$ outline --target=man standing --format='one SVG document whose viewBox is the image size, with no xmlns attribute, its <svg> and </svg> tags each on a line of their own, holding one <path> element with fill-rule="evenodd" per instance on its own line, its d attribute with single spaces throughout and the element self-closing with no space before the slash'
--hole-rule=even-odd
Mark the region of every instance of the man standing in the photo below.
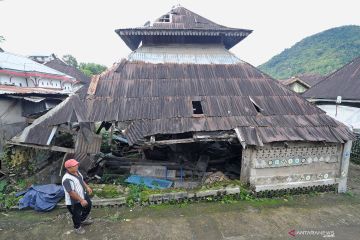
<svg viewBox="0 0 360 240">
<path fill-rule="evenodd" d="M 62 183 L 65 193 L 65 202 L 70 213 L 71 213 L 74 226 L 75 233 L 80 234 L 85 234 L 85 229 L 80 226 L 82 225 L 88 225 L 92 223 L 92 220 L 88 219 L 87 218 L 90 212 L 92 204 L 88 194 L 92 194 L 92 190 L 85 182 L 82 175 L 78 170 L 79 162 L 74 159 L 70 159 L 65 162 L 65 167 L 67 171 L 62 179 Z"/>
</svg>

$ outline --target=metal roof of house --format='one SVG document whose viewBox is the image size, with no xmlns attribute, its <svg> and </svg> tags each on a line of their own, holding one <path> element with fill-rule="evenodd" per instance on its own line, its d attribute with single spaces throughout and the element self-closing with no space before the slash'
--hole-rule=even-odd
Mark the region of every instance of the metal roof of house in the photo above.
<svg viewBox="0 0 360 240">
<path fill-rule="evenodd" d="M 188 132 L 229 130 L 238 128 L 246 143 L 250 145 L 260 145 L 264 143 L 283 141 L 310 141 L 343 142 L 354 137 L 348 128 L 326 115 L 323 111 L 249 64 L 243 63 L 227 65 L 221 64 L 154 64 L 124 60 L 111 69 L 97 77 L 92 78 L 87 98 L 82 100 L 75 94 L 62 105 L 50 111 L 47 120 L 21 139 L 28 143 L 43 144 L 48 139 L 52 126 L 70 121 L 74 112 L 82 117 L 76 117 L 81 122 L 114 121 L 126 121 L 131 123 L 126 130 L 126 135 L 131 145 L 145 137 L 160 134 L 175 134 Z M 192 101 L 201 101 L 203 115 L 194 117 Z"/>
<path fill-rule="evenodd" d="M 339 96 L 341 96 L 343 100 L 360 100 L 360 56 L 339 69 L 335 72 L 331 74 L 322 81 L 317 84 L 304 93 L 303 96 L 307 98 L 322 99 L 335 99 Z"/>
<path fill-rule="evenodd" d="M 63 93 L 57 89 L 44 88 L 38 87 L 23 87 L 8 85 L 0 85 L 0 95 L 13 94 L 23 94 L 21 95 L 28 94 L 50 94 L 69 95 L 65 93 Z"/>
<path fill-rule="evenodd" d="M 342 143 L 354 137 L 346 126 L 327 116 L 325 112 L 248 63 L 236 60 L 225 48 L 221 50 L 215 45 L 206 50 L 207 54 L 198 59 L 197 57 L 205 52 L 200 49 L 173 48 L 165 45 L 161 46 L 143 47 L 129 55 L 129 59 L 125 59 L 103 73 L 92 78 L 86 95 L 83 99 L 76 95 L 71 97 L 62 105 L 50 111 L 46 120 L 37 123 L 38 127 L 49 131 L 34 131 L 23 137 L 23 141 L 42 145 L 48 139 L 52 126 L 70 121 L 75 115 L 79 122 L 92 122 L 105 121 L 130 123 L 124 131 L 130 145 L 136 143 L 147 137 L 159 134 L 176 134 L 192 132 L 231 130 L 237 128 L 239 133 L 248 145 L 261 145 L 265 143 L 285 141 L 311 141 L 338 142 Z M 203 114 L 194 114 L 193 101 L 200 102 Z M 228 62 L 224 62 L 219 58 L 218 53 L 222 56 L 228 55 Z M 168 60 L 168 56 L 173 56 L 175 60 Z M 198 44 L 198 48 L 204 45 Z"/>
<path fill-rule="evenodd" d="M 147 36 L 166 36 L 169 40 L 173 35 L 172 39 L 177 40 L 181 39 L 180 35 L 184 38 L 188 37 L 194 39 L 221 39 L 221 41 L 227 49 L 231 48 L 250 34 L 252 30 L 233 28 L 229 28 L 215 23 L 183 7 L 177 7 L 158 19 L 152 24 L 146 24 L 142 27 L 133 28 L 117 29 L 116 32 L 123 40 L 128 45 L 131 50 L 135 50 Z M 164 16 L 168 16 L 168 22 L 164 21 Z"/>
<path fill-rule="evenodd" d="M 47 74 L 47 77 L 53 77 L 51 76 L 61 77 L 65 79 L 72 79 L 74 78 L 63 73 L 48 67 L 42 64 L 40 64 L 26 57 L 19 55 L 7 52 L 0 52 L 0 69 L 7 70 L 12 70 L 20 72 L 33 73 L 38 73 Z"/>
<path fill-rule="evenodd" d="M 78 81 L 84 83 L 88 83 L 90 82 L 90 78 L 83 73 L 78 69 L 72 66 L 68 65 L 59 59 L 57 58 L 45 63 L 46 66 L 68 75 L 74 78 Z"/>
</svg>

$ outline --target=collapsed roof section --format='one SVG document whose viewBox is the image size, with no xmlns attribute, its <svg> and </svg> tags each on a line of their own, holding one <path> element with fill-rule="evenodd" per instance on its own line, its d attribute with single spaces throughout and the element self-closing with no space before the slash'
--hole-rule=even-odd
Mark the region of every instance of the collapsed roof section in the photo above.
<svg viewBox="0 0 360 240">
<path fill-rule="evenodd" d="M 183 7 L 177 7 L 159 18 L 152 24 L 148 21 L 143 27 L 119 29 L 115 31 L 132 51 L 138 48 L 141 42 L 144 44 L 165 43 L 215 43 L 221 43 L 228 49 L 230 49 L 250 34 L 252 30 L 229 28 L 215 23 Z"/>
<path fill-rule="evenodd" d="M 145 137 L 158 134 L 173 134 L 189 132 L 229 130 L 239 128 L 241 134 L 247 144 L 254 145 L 277 141 L 313 141 L 342 142 L 352 138 L 351 134 L 348 129 L 328 116 L 321 110 L 298 95 L 285 88 L 279 83 L 247 63 L 242 62 L 237 64 L 156 64 L 123 60 L 115 68 L 101 75 L 97 82 L 96 89 L 86 102 L 89 122 L 104 121 L 110 121 L 131 122 L 126 132 L 130 145 Z M 202 113 L 196 114 L 194 108 L 194 102 L 200 103 Z"/>
<path fill-rule="evenodd" d="M 26 130 L 17 141 L 38 144 L 48 143 L 51 137 L 53 126 L 72 121 L 73 111 L 77 117 L 77 122 L 121 122 L 125 127 L 124 132 L 130 145 L 147 140 L 153 136 L 187 133 L 233 131 L 243 146 L 247 144 L 261 146 L 266 143 L 288 141 L 333 142 L 342 143 L 354 137 L 348 128 L 325 114 L 322 110 L 249 64 L 240 60 L 230 53 L 222 43 L 210 43 L 201 34 L 191 35 L 193 30 L 209 34 L 213 30 L 222 34 L 228 31 L 241 35 L 244 30 L 234 30 L 215 24 L 181 7 L 173 10 L 169 16 L 169 21 L 165 19 L 153 25 L 138 29 L 116 30 L 127 44 L 137 48 L 139 44 L 132 37 L 136 36 L 140 42 L 149 30 L 154 36 L 166 33 L 181 41 L 166 45 L 162 41 L 156 42 L 157 37 L 152 38 L 155 45 L 144 45 L 135 51 L 130 56 L 100 75 L 93 77 L 85 97 L 72 96 L 60 106 L 52 110 L 36 123 L 32 130 Z M 197 37 L 199 44 L 179 44 L 186 34 Z M 174 31 L 180 31 L 178 36 Z M 223 40 L 225 44 L 226 33 Z"/>
</svg>

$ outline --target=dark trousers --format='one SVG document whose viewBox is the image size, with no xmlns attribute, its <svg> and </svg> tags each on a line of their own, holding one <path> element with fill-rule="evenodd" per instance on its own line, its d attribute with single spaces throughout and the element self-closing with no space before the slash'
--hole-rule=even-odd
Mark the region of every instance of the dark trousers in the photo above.
<svg viewBox="0 0 360 240">
<path fill-rule="evenodd" d="M 80 227 L 82 222 L 86 219 L 90 212 L 92 205 L 91 201 L 88 195 L 86 193 L 85 195 L 85 199 L 88 203 L 89 204 L 85 207 L 81 206 L 80 202 L 72 205 L 67 205 L 67 207 L 72 216 L 72 218 L 74 226 L 76 229 Z"/>
</svg>

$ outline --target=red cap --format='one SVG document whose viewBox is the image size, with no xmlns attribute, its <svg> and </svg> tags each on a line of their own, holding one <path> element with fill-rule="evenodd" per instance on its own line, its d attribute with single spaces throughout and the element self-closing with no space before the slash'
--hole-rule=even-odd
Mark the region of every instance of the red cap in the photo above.
<svg viewBox="0 0 360 240">
<path fill-rule="evenodd" d="M 80 163 L 76 160 L 74 159 L 70 159 L 64 162 L 66 163 L 64 164 L 65 168 L 68 168 L 73 167 L 79 164 Z"/>
</svg>

